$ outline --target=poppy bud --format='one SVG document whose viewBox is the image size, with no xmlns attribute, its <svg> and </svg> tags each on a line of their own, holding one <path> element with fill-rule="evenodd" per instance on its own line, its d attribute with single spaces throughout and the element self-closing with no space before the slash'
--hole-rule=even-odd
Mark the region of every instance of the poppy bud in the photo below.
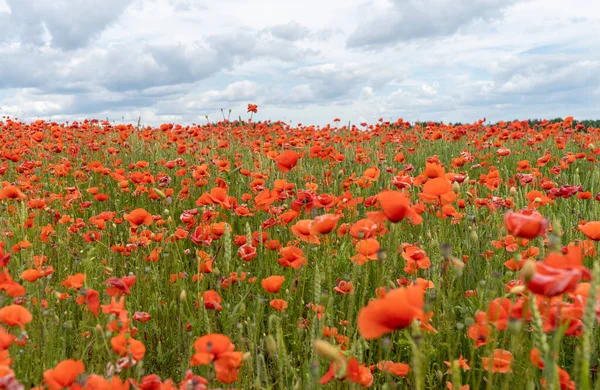
<svg viewBox="0 0 600 390">
<path fill-rule="evenodd" d="M 161 198 L 166 199 L 166 195 L 163 191 L 156 188 L 153 188 L 154 192 L 161 197 Z"/>
<path fill-rule="evenodd" d="M 449 258 L 456 269 L 463 269 L 465 265 L 463 261 L 453 256 L 450 256 Z"/>
<path fill-rule="evenodd" d="M 442 381 L 444 374 L 442 371 L 438 370 L 436 370 L 435 374 L 438 380 L 438 381 Z"/>
<path fill-rule="evenodd" d="M 588 146 L 588 149 L 591 150 L 595 150 L 595 145 L 592 143 L 591 142 Z"/>
<path fill-rule="evenodd" d="M 179 297 L 179 299 L 182 303 L 183 302 L 186 300 L 187 295 L 185 290 L 181 290 Z"/>
<path fill-rule="evenodd" d="M 523 266 L 521 270 L 521 274 L 525 283 L 527 284 L 531 279 L 535 273 L 536 263 L 534 260 L 527 260 Z"/>
<path fill-rule="evenodd" d="M 521 330 L 522 324 L 523 323 L 519 320 L 513 319 L 509 319 L 508 324 L 508 329 L 512 332 L 517 333 Z"/>
<path fill-rule="evenodd" d="M 470 238 L 474 241 L 477 241 L 479 239 L 478 236 L 477 232 L 474 230 L 472 230 L 470 234 Z"/>
<path fill-rule="evenodd" d="M 102 325 L 98 324 L 97 324 L 95 328 L 95 329 L 98 334 L 102 334 L 104 330 L 103 329 Z"/>
<path fill-rule="evenodd" d="M 520 294 L 526 291 L 526 287 L 522 285 L 517 286 L 513 287 L 510 291 L 511 294 Z"/>
<path fill-rule="evenodd" d="M 558 235 L 560 236 L 562 232 L 562 226 L 559 220 L 555 220 L 552 224 L 552 232 L 554 232 Z"/>
<path fill-rule="evenodd" d="M 454 182 L 452 185 L 452 191 L 456 194 L 458 194 L 460 191 L 460 184 L 458 182 Z"/>
<path fill-rule="evenodd" d="M 251 353 L 249 352 L 247 352 L 242 355 L 242 361 L 246 362 L 246 361 L 250 360 L 251 356 Z"/>
<path fill-rule="evenodd" d="M 277 353 L 277 344 L 275 339 L 272 335 L 268 335 L 266 339 L 266 347 L 267 351 L 271 356 Z"/>
<path fill-rule="evenodd" d="M 517 189 L 513 186 L 512 186 L 509 191 L 509 192 L 511 196 L 516 196 L 517 192 Z"/>
<path fill-rule="evenodd" d="M 342 358 L 339 349 L 334 346 L 328 342 L 323 340 L 316 340 L 314 343 L 314 347 L 317 354 L 326 359 L 330 361 L 338 361 L 342 360 Z"/>
</svg>

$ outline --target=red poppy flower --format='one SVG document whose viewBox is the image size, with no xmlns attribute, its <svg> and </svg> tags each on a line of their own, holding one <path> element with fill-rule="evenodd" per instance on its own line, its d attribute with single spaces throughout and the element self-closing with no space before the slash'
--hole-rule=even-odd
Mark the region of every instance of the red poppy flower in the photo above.
<svg viewBox="0 0 600 390">
<path fill-rule="evenodd" d="M 529 210 L 517 213 L 510 211 L 505 214 L 504 219 L 505 226 L 510 234 L 514 236 L 530 239 L 543 235 L 546 231 L 548 226 L 548 221 L 535 211 Z"/>
</svg>

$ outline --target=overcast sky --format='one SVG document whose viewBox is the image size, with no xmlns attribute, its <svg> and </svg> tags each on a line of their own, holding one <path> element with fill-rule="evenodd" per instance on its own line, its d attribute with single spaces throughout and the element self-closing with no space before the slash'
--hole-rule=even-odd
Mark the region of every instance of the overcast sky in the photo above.
<svg viewBox="0 0 600 390">
<path fill-rule="evenodd" d="M 279 119 L 298 124 L 325 124 L 337 117 L 353 123 L 383 119 L 463 121 L 564 117 L 571 114 L 580 119 L 600 117 L 600 1 L 596 0 L 262 0 L 0 0 L 0 115 L 63 120 L 94 118 L 136 122 L 139 116 L 145 124 L 205 122 L 204 115 L 218 121 L 221 108 L 245 119 L 247 103 L 259 104 L 258 120 Z"/>
</svg>

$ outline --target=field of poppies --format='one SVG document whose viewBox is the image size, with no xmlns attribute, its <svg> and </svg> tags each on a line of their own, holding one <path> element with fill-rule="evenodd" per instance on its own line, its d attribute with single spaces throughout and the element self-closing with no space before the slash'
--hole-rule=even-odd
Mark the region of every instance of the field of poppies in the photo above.
<svg viewBox="0 0 600 390">
<path fill-rule="evenodd" d="M 67 123 L 40 121 L 28 123 L 4 117 L 0 124 L 0 388 L 77 389 L 284 389 L 341 388 L 414 389 L 600 389 L 599 367 L 600 275 L 596 241 L 600 240 L 600 128 L 588 127 L 570 117 L 559 121 L 488 123 L 483 120 L 467 125 L 383 121 L 343 125 L 337 118 L 327 127 L 241 120 L 193 125 L 164 124 L 154 128 L 95 120 Z"/>
</svg>

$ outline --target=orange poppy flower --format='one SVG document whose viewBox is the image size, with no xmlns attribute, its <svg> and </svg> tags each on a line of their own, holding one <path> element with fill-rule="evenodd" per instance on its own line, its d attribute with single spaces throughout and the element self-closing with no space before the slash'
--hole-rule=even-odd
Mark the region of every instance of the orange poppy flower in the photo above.
<svg viewBox="0 0 600 390">
<path fill-rule="evenodd" d="M 266 292 L 272 293 L 276 293 L 280 291 L 282 285 L 285 280 L 285 276 L 279 276 L 275 275 L 264 279 L 260 282 L 263 288 Z"/>
<path fill-rule="evenodd" d="M 276 165 L 279 170 L 284 173 L 288 172 L 295 167 L 298 161 L 303 155 L 292 151 L 287 150 L 280 154 L 276 159 Z"/>
<path fill-rule="evenodd" d="M 312 220 L 299 220 L 296 224 L 291 227 L 292 233 L 299 239 L 306 242 L 316 244 L 320 244 L 320 239 L 316 235 L 311 232 L 311 228 Z"/>
<path fill-rule="evenodd" d="M 527 288 L 534 293 L 549 297 L 560 295 L 567 292 L 573 291 L 582 279 L 587 280 L 591 280 L 591 275 L 589 270 L 583 266 L 582 253 L 583 245 L 579 244 L 568 249 L 566 255 L 555 253 L 551 253 L 547 255 L 543 262 L 539 262 L 535 264 L 535 271 L 528 281 Z"/>
<path fill-rule="evenodd" d="M 339 293 L 344 295 L 349 294 L 353 291 L 353 285 L 351 281 L 346 281 L 342 280 L 341 282 L 340 280 L 337 286 L 333 288 L 333 290 Z"/>
<path fill-rule="evenodd" d="M 139 208 L 132 211 L 128 214 L 124 214 L 124 218 L 129 221 L 132 228 L 135 228 L 141 225 L 150 225 L 153 220 L 152 215 L 143 208 Z"/>
<path fill-rule="evenodd" d="M 352 257 L 351 260 L 359 265 L 361 265 L 371 260 L 378 260 L 378 253 L 380 248 L 380 244 L 377 240 L 373 238 L 359 240 L 356 245 L 356 249 L 358 254 Z"/>
<path fill-rule="evenodd" d="M 390 361 L 382 361 L 377 364 L 377 368 L 382 371 L 384 371 L 397 376 L 403 377 L 407 375 L 410 371 L 410 365 L 403 363 L 397 363 Z"/>
<path fill-rule="evenodd" d="M 279 253 L 283 257 L 278 259 L 278 261 L 282 266 L 286 267 L 290 267 L 298 269 L 307 262 L 307 259 L 303 257 L 303 252 L 301 249 L 294 246 L 289 246 L 281 249 Z"/>
<path fill-rule="evenodd" d="M 482 357 L 482 361 L 484 369 L 489 372 L 496 373 L 512 373 L 511 367 L 513 359 L 513 355 L 509 351 L 500 349 L 495 349 L 494 351 L 493 358 Z"/>
<path fill-rule="evenodd" d="M 33 318 L 31 314 L 27 309 L 22 306 L 13 304 L 4 307 L 0 309 L 0 322 L 12 327 L 17 325 L 24 329 L 24 326 L 32 320 Z"/>
<path fill-rule="evenodd" d="M 249 261 L 256 257 L 257 255 L 257 251 L 255 247 L 246 243 L 238 248 L 238 255 L 241 259 L 245 261 Z"/>
<path fill-rule="evenodd" d="M 53 369 L 49 369 L 44 372 L 43 376 L 46 384 L 50 390 L 59 390 L 72 385 L 80 374 L 84 373 L 85 367 L 82 361 L 69 359 L 61 362 Z"/>
<path fill-rule="evenodd" d="M 414 225 L 418 225 L 422 222 L 422 218 L 411 205 L 410 201 L 403 192 L 393 191 L 385 191 L 377 194 L 377 199 L 383 210 L 382 212 L 369 212 L 367 215 L 373 222 L 379 222 L 386 219 L 393 223 L 401 222 L 405 218 L 409 218 Z"/>
<path fill-rule="evenodd" d="M 582 276 L 581 271 L 574 269 L 557 269 L 546 265 L 542 263 L 538 263 L 536 266 L 536 271 L 527 285 L 527 287 L 531 292 L 545 296 L 550 297 L 556 296 L 574 290 L 577 284 L 581 280 Z"/>
<path fill-rule="evenodd" d="M 370 238 L 376 236 L 379 232 L 379 225 L 375 222 L 369 219 L 361 219 L 353 224 L 350 230 L 349 234 L 355 239 L 365 239 Z M 340 230 L 341 229 L 344 225 L 340 226 Z"/>
<path fill-rule="evenodd" d="M 97 318 L 99 311 L 100 305 L 100 301 L 98 292 L 95 290 L 87 288 L 85 296 L 86 300 L 86 306 Z"/>
<path fill-rule="evenodd" d="M 194 343 L 194 349 L 196 351 L 192 357 L 190 364 L 192 366 L 207 365 L 229 352 L 234 352 L 235 347 L 227 336 L 220 334 L 209 334 L 199 337 Z"/>
<path fill-rule="evenodd" d="M 452 185 L 449 180 L 444 177 L 440 177 L 428 180 L 423 186 L 422 191 L 419 195 L 419 197 L 423 202 L 428 203 L 435 203 L 439 201 L 443 205 L 454 202 L 456 199 L 456 195 L 452 189 Z"/>
<path fill-rule="evenodd" d="M 468 337 L 475 341 L 475 348 L 479 348 L 489 342 L 489 336 L 492 332 L 491 325 L 487 324 L 486 317 L 486 313 L 482 312 L 478 312 L 475 317 L 475 321 L 469 328 L 467 332 Z"/>
<path fill-rule="evenodd" d="M 424 294 L 423 289 L 417 286 L 411 286 L 409 287 L 396 289 L 389 292 L 382 298 L 373 300 L 360 310 L 357 321 L 360 335 L 367 340 L 374 339 L 386 334 L 390 333 L 397 329 L 401 329 L 410 325 L 415 318 L 420 318 L 423 314 Z"/>
<path fill-rule="evenodd" d="M 77 274 L 69 276 L 62 282 L 61 281 L 61 285 L 67 288 L 72 288 L 78 290 L 82 288 L 86 278 L 86 275 L 81 273 L 77 273 Z"/>
<path fill-rule="evenodd" d="M 270 306 L 276 310 L 279 311 L 285 310 L 288 306 L 287 302 L 285 300 L 281 299 L 274 299 L 270 301 Z"/>
<path fill-rule="evenodd" d="M 221 297 L 216 291 L 212 290 L 208 290 L 203 293 L 203 297 L 204 305 L 206 309 L 213 309 L 217 311 L 221 311 L 222 310 L 222 306 L 221 305 L 222 299 Z"/>
<path fill-rule="evenodd" d="M 402 254 L 402 256 L 406 262 L 406 267 L 405 265 L 404 271 L 410 274 L 416 273 L 418 269 L 428 269 L 431 264 L 426 252 L 417 246 L 404 243 L 399 250 Z"/>
<path fill-rule="evenodd" d="M 0 191 L 0 200 L 11 199 L 25 199 L 26 195 L 18 188 L 14 186 L 10 185 L 3 187 Z"/>
<path fill-rule="evenodd" d="M 578 226 L 579 231 L 581 232 L 588 238 L 595 241 L 600 241 L 600 221 L 592 221 Z"/>
<path fill-rule="evenodd" d="M 517 213 L 510 211 L 505 214 L 504 221 L 505 226 L 511 235 L 523 238 L 530 239 L 543 235 L 546 231 L 548 227 L 548 221 L 535 211 L 529 210 Z"/>
<path fill-rule="evenodd" d="M 121 333 L 111 339 L 111 346 L 114 351 L 120 356 L 125 356 L 130 355 L 136 361 L 140 361 L 145 355 L 146 349 L 143 343 L 139 341 L 134 339 L 130 336 L 123 333 Z"/>
<path fill-rule="evenodd" d="M 179 389 L 205 390 L 209 388 L 207 386 L 208 384 L 208 380 L 201 376 L 193 374 L 192 370 L 187 370 L 184 379 L 179 385 Z"/>
<path fill-rule="evenodd" d="M 370 369 L 364 365 L 360 365 L 356 358 L 351 358 L 346 361 L 339 359 L 330 363 L 329 371 L 320 379 L 320 384 L 324 385 L 333 379 L 336 378 L 340 380 L 347 379 L 364 387 L 370 387 L 373 381 L 373 376 Z M 345 373 L 341 378 L 336 375 L 341 372 Z"/>
<path fill-rule="evenodd" d="M 495 326 L 497 330 L 501 331 L 507 329 L 509 317 L 510 311 L 511 313 L 512 301 L 507 298 L 496 298 L 489 303 L 487 313 L 487 319 L 489 323 Z"/>
<path fill-rule="evenodd" d="M 465 371 L 470 370 L 470 367 L 467 360 L 463 358 L 463 357 L 462 353 L 459 358 L 455 360 L 458 364 L 458 367 L 464 369 Z M 451 373 L 452 362 L 448 361 L 444 361 L 444 365 L 448 366 L 448 370 L 447 373 Z"/>
<path fill-rule="evenodd" d="M 7 350 L 13 343 L 16 338 L 17 337 L 7 332 L 4 328 L 0 326 L 0 350 Z"/>
<path fill-rule="evenodd" d="M 316 217 L 310 224 L 310 232 L 315 235 L 323 234 L 327 234 L 334 230 L 337 226 L 338 221 L 341 217 L 340 215 L 330 214 L 325 214 Z"/>
<path fill-rule="evenodd" d="M 108 389 L 113 390 L 129 390 L 130 386 L 130 382 L 128 379 L 124 382 L 119 378 L 115 376 L 108 380 L 101 376 L 96 374 L 92 374 L 87 377 L 86 387 L 83 389 L 90 390 L 104 390 Z"/>
</svg>

